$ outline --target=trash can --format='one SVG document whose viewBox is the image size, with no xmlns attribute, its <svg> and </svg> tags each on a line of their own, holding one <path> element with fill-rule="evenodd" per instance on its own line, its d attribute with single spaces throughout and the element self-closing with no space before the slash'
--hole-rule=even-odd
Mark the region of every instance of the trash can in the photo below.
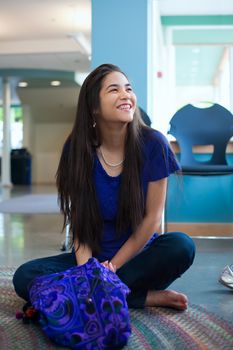
<svg viewBox="0 0 233 350">
<path fill-rule="evenodd" d="M 26 148 L 22 148 L 20 149 L 12 149 L 11 152 L 11 180 L 14 185 L 31 185 L 31 177 L 32 179 L 31 173 L 32 165 L 31 167 L 32 159 L 31 154 L 28 152 Z"/>
</svg>

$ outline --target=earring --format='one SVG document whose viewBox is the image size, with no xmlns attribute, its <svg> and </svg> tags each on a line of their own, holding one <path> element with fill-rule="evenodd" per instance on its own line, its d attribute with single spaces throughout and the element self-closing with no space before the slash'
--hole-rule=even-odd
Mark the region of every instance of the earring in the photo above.
<svg viewBox="0 0 233 350">
<path fill-rule="evenodd" d="M 94 129 L 96 126 L 96 121 L 94 121 L 92 126 L 93 126 Z"/>
</svg>

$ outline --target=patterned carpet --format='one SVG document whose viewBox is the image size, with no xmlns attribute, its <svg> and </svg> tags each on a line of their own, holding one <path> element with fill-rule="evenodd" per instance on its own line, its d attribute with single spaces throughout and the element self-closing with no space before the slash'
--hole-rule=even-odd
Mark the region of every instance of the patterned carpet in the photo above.
<svg viewBox="0 0 233 350">
<path fill-rule="evenodd" d="M 128 344 L 123 350 L 219 350 L 233 350 L 233 325 L 201 307 L 196 305 L 190 305 L 187 311 L 181 312 L 163 308 L 148 308 L 144 310 L 131 310 L 132 335 Z M 15 294 L 11 282 L 14 268 L 1 268 L 0 275 L 0 349 L 3 350 L 47 350 L 64 349 L 53 344 L 41 333 L 40 328 L 34 325 L 25 325 L 20 321 L 15 319 L 15 311 L 21 308 L 22 302 Z"/>
</svg>

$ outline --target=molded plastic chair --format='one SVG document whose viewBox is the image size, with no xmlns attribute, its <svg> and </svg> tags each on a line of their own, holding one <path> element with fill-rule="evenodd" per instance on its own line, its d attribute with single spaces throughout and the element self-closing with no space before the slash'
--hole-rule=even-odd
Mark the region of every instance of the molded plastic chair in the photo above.
<svg viewBox="0 0 233 350">
<path fill-rule="evenodd" d="M 139 109 L 141 116 L 142 119 L 145 124 L 150 127 L 151 125 L 151 120 L 147 113 L 140 107 L 139 108 Z"/>
<path fill-rule="evenodd" d="M 180 147 L 180 162 L 183 175 L 198 175 L 207 176 L 233 174 L 233 165 L 228 165 L 226 158 L 226 148 L 230 139 L 233 135 L 233 117 L 232 113 L 217 103 L 207 108 L 199 108 L 192 105 L 188 104 L 176 112 L 170 122 L 171 127 L 168 133 L 175 137 Z M 193 153 L 193 147 L 199 145 L 213 145 L 213 152 L 211 158 L 206 161 L 201 161 L 196 159 Z"/>
</svg>

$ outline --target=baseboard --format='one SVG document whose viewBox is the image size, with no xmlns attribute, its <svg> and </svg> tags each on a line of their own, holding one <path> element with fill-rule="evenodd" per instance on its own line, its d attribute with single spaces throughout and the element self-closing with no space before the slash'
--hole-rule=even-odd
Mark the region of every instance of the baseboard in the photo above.
<svg viewBox="0 0 233 350">
<path fill-rule="evenodd" d="M 229 237 L 233 237 L 233 223 L 184 223 L 173 223 L 171 222 L 166 224 L 166 230 L 167 232 L 178 231 L 184 232 L 191 236 L 204 236 Z"/>
</svg>

